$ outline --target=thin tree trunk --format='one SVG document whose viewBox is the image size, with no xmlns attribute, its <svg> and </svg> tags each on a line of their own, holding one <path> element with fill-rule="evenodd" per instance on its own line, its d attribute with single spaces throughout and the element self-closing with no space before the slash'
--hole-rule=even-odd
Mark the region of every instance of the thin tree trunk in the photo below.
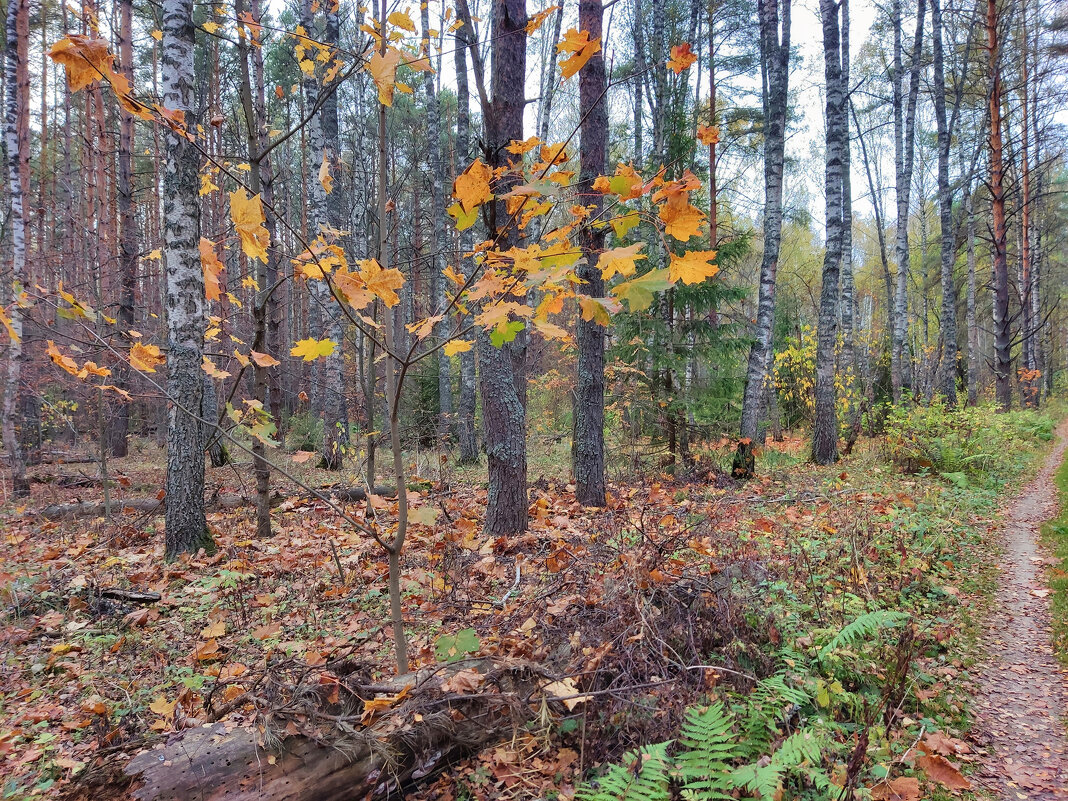
<svg viewBox="0 0 1068 801">
<path fill-rule="evenodd" d="M 166 162 L 163 179 L 164 203 L 163 224 L 168 336 L 167 369 L 168 418 L 166 494 L 166 556 L 170 559 L 183 552 L 195 553 L 201 548 L 214 548 L 206 523 L 204 503 L 204 456 L 199 415 L 203 394 L 202 365 L 205 322 L 205 288 L 199 253 L 199 159 L 197 149 L 180 133 L 168 127 L 165 131 Z M 186 130 L 196 132 L 193 103 L 194 57 L 193 0 L 162 0 L 162 103 L 169 109 L 183 113 Z"/>
<path fill-rule="evenodd" d="M 838 428 L 835 380 L 835 347 L 837 339 L 839 292 L 839 274 L 842 258 L 843 236 L 843 173 L 848 133 L 846 110 L 846 91 L 843 78 L 839 8 L 843 16 L 848 14 L 848 7 L 833 0 L 820 0 L 823 33 L 826 95 L 826 156 L 825 179 L 826 211 L 826 241 L 820 301 L 816 359 L 815 402 L 813 425 L 812 460 L 819 464 L 831 464 L 838 459 Z"/>
<path fill-rule="evenodd" d="M 914 156 L 915 122 L 920 72 L 922 68 L 922 35 L 926 4 L 925 0 L 918 1 L 916 29 L 913 44 L 907 102 L 904 93 L 901 32 L 901 0 L 894 0 L 892 9 L 894 33 L 893 102 L 895 141 L 895 165 L 897 210 L 895 252 L 897 268 L 891 360 L 892 387 L 894 402 L 900 402 L 906 373 L 905 356 L 905 340 L 907 332 L 907 283 L 909 263 L 908 222 Z"/>
<path fill-rule="evenodd" d="M 553 25 L 553 32 L 550 41 L 548 59 L 543 68 L 540 80 L 541 93 L 539 100 L 537 119 L 537 129 L 539 138 L 544 142 L 549 142 L 549 129 L 552 105 L 556 87 L 557 63 L 558 52 L 555 44 L 561 40 L 562 21 L 564 16 L 565 0 L 558 3 L 559 8 L 555 13 Z"/>
<path fill-rule="evenodd" d="M 978 386 L 980 362 L 977 319 L 976 318 L 976 265 L 974 203 L 974 192 L 969 192 L 965 201 L 965 213 L 967 221 L 967 259 L 968 279 L 966 307 L 966 323 L 968 338 L 968 361 L 967 406 L 975 406 L 978 401 Z"/>
<path fill-rule="evenodd" d="M 460 382 L 458 428 L 459 460 L 462 465 L 478 462 L 479 455 L 475 417 L 477 399 L 476 372 L 476 353 L 473 348 L 460 354 Z M 468 17 L 458 33 L 458 41 L 454 51 L 455 68 L 457 87 L 457 119 L 455 145 L 457 174 L 466 168 L 470 159 L 470 96 L 466 55 L 471 42 L 467 36 L 470 24 Z M 464 255 L 471 250 L 473 244 L 471 232 L 467 229 L 458 233 L 458 264 L 462 264 L 464 277 L 470 277 L 475 264 Z M 465 328 L 470 324 L 470 317 L 464 317 L 463 324 Z"/>
<path fill-rule="evenodd" d="M 993 321 L 995 344 L 994 370 L 997 401 L 1001 410 L 1006 412 L 1011 406 L 1011 340 L 1006 242 L 1007 232 L 1006 226 L 1002 130 L 1001 119 L 1002 89 L 1000 66 L 999 19 L 997 0 L 988 0 L 986 19 L 988 59 L 990 75 L 989 104 L 989 166 L 990 170 L 989 187 L 992 205 L 992 266 L 994 286 Z"/>
<path fill-rule="evenodd" d="M 751 477 L 753 464 L 751 453 L 752 442 L 756 437 L 761 410 L 768 352 L 771 347 L 775 305 L 775 294 L 782 225 L 782 203 L 786 116 L 787 110 L 790 46 L 791 0 L 781 0 L 781 34 L 779 0 L 759 0 L 760 40 L 765 142 L 764 163 L 765 204 L 763 225 L 764 237 L 754 341 L 749 353 L 740 427 L 740 444 L 734 472 L 739 477 Z"/>
<path fill-rule="evenodd" d="M 448 249 L 448 237 L 445 220 L 444 190 L 445 178 L 445 163 L 441 143 L 441 111 L 434 83 L 434 74 L 427 70 L 424 74 L 424 90 L 426 95 L 428 148 L 427 159 L 430 163 L 431 182 L 430 213 L 432 231 L 430 267 L 431 271 L 430 282 L 434 314 L 443 314 L 447 306 L 444 278 L 442 274 Z M 451 371 L 451 360 L 442 347 L 437 351 L 439 410 L 439 431 L 443 436 L 452 428 L 453 406 Z M 431 39 L 428 3 L 421 3 L 421 20 L 427 57 L 430 57 L 430 43 Z M 448 338 L 450 330 L 449 320 L 443 319 L 435 325 L 435 336 L 440 340 Z"/>
<path fill-rule="evenodd" d="M 1030 151 L 1031 122 L 1029 113 L 1030 87 L 1028 62 L 1027 3 L 1021 0 L 1020 12 L 1022 32 L 1021 63 L 1021 179 L 1022 187 L 1021 210 L 1021 280 L 1019 289 L 1021 302 L 1022 338 L 1022 354 L 1026 373 L 1021 388 L 1025 403 L 1030 406 L 1037 406 L 1038 381 L 1036 374 L 1034 318 L 1032 306 L 1032 291 L 1033 287 L 1031 246 L 1032 206 Z"/>
<path fill-rule="evenodd" d="M 842 82 L 844 98 L 841 112 L 845 129 L 843 148 L 842 187 L 842 249 L 840 282 L 841 286 L 841 309 L 840 314 L 842 333 L 841 364 L 844 372 L 851 371 L 853 386 L 858 379 L 859 373 L 855 348 L 855 323 L 854 318 L 855 296 L 855 285 L 853 259 L 852 222 L 851 153 L 848 118 L 850 83 L 850 71 L 849 10 L 848 0 L 842 0 L 841 43 Z"/>
<path fill-rule="evenodd" d="M 954 277 L 954 266 L 956 255 L 956 233 L 953 222 L 953 193 L 949 177 L 949 162 L 951 139 L 946 109 L 941 0 L 931 0 L 932 21 L 934 81 L 933 88 L 937 135 L 938 161 L 938 189 L 941 236 L 941 276 L 942 292 L 941 329 L 943 343 L 939 387 L 948 404 L 955 405 L 957 401 L 956 381 L 957 371 L 957 346 L 956 293 Z"/>
<path fill-rule="evenodd" d="M 14 497 L 29 496 L 30 486 L 25 474 L 25 465 L 16 424 L 20 407 L 20 384 L 23 355 L 22 341 L 23 331 L 22 313 L 19 305 L 26 271 L 26 217 L 20 177 L 20 162 L 30 156 L 20 149 L 20 110 L 19 85 L 20 57 L 19 30 L 28 10 L 26 0 L 9 0 L 6 24 L 5 75 L 5 108 L 4 131 L 7 160 L 9 199 L 10 203 L 11 275 L 10 337 L 8 348 L 3 403 L 2 434 L 12 476 Z"/>
<path fill-rule="evenodd" d="M 574 470 L 577 500 L 584 506 L 605 506 L 604 402 L 605 330 L 596 320 L 579 319 L 578 324 L 578 357 L 576 393 L 574 409 Z M 595 179 L 605 171 L 608 133 L 608 114 L 606 98 L 607 80 L 602 52 L 597 52 L 586 64 L 580 73 L 581 164 L 580 183 L 583 191 L 591 194 L 583 201 L 591 210 L 591 217 L 597 220 L 603 207 L 603 197 L 590 189 Z M 604 247 L 605 229 L 588 226 L 584 233 L 583 249 L 585 261 L 579 268 L 579 278 L 585 281 L 585 292 L 592 297 L 603 297 L 604 283 L 596 257 Z M 603 0 L 579 0 L 579 27 L 593 39 L 602 37 Z"/>
<path fill-rule="evenodd" d="M 486 532 L 495 536 L 526 531 L 528 524 L 526 437 L 526 331 L 521 331 L 512 342 L 497 348 L 491 343 L 489 333 L 482 329 L 478 335 L 480 383 L 488 459 L 489 497 L 486 515 Z M 492 99 L 483 110 L 490 166 L 496 168 L 508 165 L 506 147 L 510 141 L 523 139 L 524 86 L 526 69 L 526 0 L 499 0 L 493 4 L 493 58 L 491 83 Z M 490 228 L 500 250 L 505 251 L 518 242 L 518 234 L 509 219 L 504 201 L 495 201 L 490 208 Z M 505 194 L 517 183 L 517 176 L 506 173 L 499 182 L 498 196 Z"/>
<path fill-rule="evenodd" d="M 249 178 L 251 191 L 262 198 L 262 166 L 260 162 L 261 144 L 260 125 L 253 93 L 252 80 L 249 62 L 250 50 L 259 49 L 247 41 L 247 28 L 241 27 L 238 34 L 238 51 L 240 67 L 240 95 L 245 121 L 247 156 L 252 167 Z M 266 457 L 266 445 L 261 437 L 252 437 L 253 467 L 256 480 L 256 535 L 263 540 L 272 535 L 270 507 L 270 465 Z M 254 259 L 255 280 L 257 285 L 253 311 L 254 333 L 252 351 L 267 352 L 267 298 L 269 293 L 267 264 L 259 259 Z M 253 362 L 253 397 L 268 409 L 268 367 Z M 236 0 L 235 9 L 239 17 L 245 13 L 244 0 Z M 216 420 L 217 408 L 207 409 Z M 268 261 L 274 258 L 268 253 Z"/>
</svg>

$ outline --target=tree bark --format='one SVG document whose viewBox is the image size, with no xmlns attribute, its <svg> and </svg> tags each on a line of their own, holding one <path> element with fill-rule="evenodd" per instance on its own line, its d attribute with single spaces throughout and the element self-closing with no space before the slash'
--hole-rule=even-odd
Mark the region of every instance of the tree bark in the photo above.
<svg viewBox="0 0 1068 801">
<path fill-rule="evenodd" d="M 200 213 L 199 202 L 199 160 L 196 148 L 182 133 L 167 127 L 165 134 L 166 161 L 163 179 L 163 222 L 168 341 L 167 366 L 168 414 L 166 496 L 166 558 L 214 546 L 206 524 L 203 494 L 204 482 L 204 459 L 199 414 L 203 397 L 202 364 L 205 323 L 205 288 L 199 253 Z M 164 0 L 162 6 L 162 76 L 163 106 L 184 114 L 185 131 L 196 132 L 193 103 L 194 57 L 193 0 Z"/>
<path fill-rule="evenodd" d="M 938 164 L 938 190 L 941 234 L 941 275 L 942 293 L 941 330 L 943 343 L 939 387 L 949 405 L 956 405 L 957 347 L 956 292 L 954 277 L 954 265 L 956 257 L 956 233 L 953 221 L 953 193 L 949 177 L 949 163 L 951 136 L 946 110 L 941 0 L 931 0 L 934 78 L 933 89 L 937 134 Z"/>
<path fill-rule="evenodd" d="M 826 240 L 822 279 L 817 337 L 815 396 L 813 427 L 812 459 L 818 464 L 831 464 L 838 459 L 838 427 L 835 379 L 835 349 L 837 338 L 839 291 L 839 274 L 842 257 L 843 233 L 843 172 L 848 134 L 845 100 L 846 94 L 843 78 L 839 9 L 843 15 L 848 14 L 848 7 L 833 0 L 821 0 L 826 92 L 825 136 L 826 148 L 825 183 L 826 207 Z"/>
<path fill-rule="evenodd" d="M 578 325 L 578 359 L 574 411 L 574 470 L 577 500 L 585 506 L 603 507 L 606 503 L 604 437 L 604 392 L 605 328 L 595 320 L 579 318 Z M 580 158 L 580 188 L 589 195 L 582 201 L 588 207 L 592 206 L 591 219 L 599 219 L 603 206 L 603 196 L 590 188 L 597 177 L 605 172 L 608 134 L 608 114 L 606 98 L 607 81 L 603 54 L 599 51 L 588 61 L 579 74 L 581 133 Z M 605 233 L 603 228 L 586 226 L 582 244 L 585 261 L 579 268 L 577 276 L 585 282 L 584 292 L 592 297 L 603 297 L 605 286 L 596 257 L 604 249 Z M 601 39 L 603 16 L 602 0 L 579 0 L 579 27 L 593 39 Z"/>
<path fill-rule="evenodd" d="M 261 132 L 262 126 L 257 113 L 249 61 L 253 50 L 260 50 L 248 41 L 248 28 L 240 27 L 238 33 L 238 52 L 240 67 L 240 97 L 245 119 L 247 156 L 252 167 L 249 178 L 251 191 L 262 198 Z M 252 443 L 257 496 L 256 534 L 261 540 L 272 536 L 270 508 L 270 465 L 266 457 L 266 445 L 260 437 L 254 437 Z M 268 265 L 255 258 L 254 272 L 257 286 L 253 311 L 254 335 L 251 350 L 270 353 L 267 338 L 267 301 L 270 290 L 268 283 Z M 253 397 L 269 409 L 269 387 L 268 368 L 255 362 L 252 366 L 253 374 Z M 246 12 L 244 0 L 236 0 L 235 9 L 239 17 Z M 217 409 L 213 404 L 209 411 L 213 421 L 217 419 Z M 217 453 L 211 452 L 212 464 L 217 462 Z M 268 263 L 275 257 L 268 251 Z"/>
<path fill-rule="evenodd" d="M 905 353 L 905 342 L 907 331 L 907 284 L 909 264 L 908 224 L 914 155 L 916 109 L 922 60 L 922 37 L 926 0 L 918 0 L 916 28 L 913 44 L 907 102 L 904 93 L 901 30 L 901 0 L 894 0 L 892 8 L 894 35 L 894 64 L 892 73 L 897 217 L 896 222 L 895 252 L 897 268 L 891 360 L 892 388 L 894 403 L 900 402 L 906 374 Z"/>
<path fill-rule="evenodd" d="M 456 173 L 467 167 L 470 160 L 470 96 L 466 55 L 471 43 L 470 17 L 461 15 L 462 27 L 457 33 L 457 42 L 454 52 L 454 58 L 457 88 L 457 116 L 455 147 Z M 464 464 L 476 463 L 479 457 L 477 431 L 475 423 L 476 401 L 476 353 L 473 348 L 460 354 L 460 384 L 458 420 L 459 463 Z M 470 277 L 475 264 L 464 255 L 471 250 L 473 243 L 471 232 L 469 228 L 458 235 L 458 254 L 457 263 L 462 265 L 462 271 L 465 277 Z M 465 328 L 470 324 L 470 316 L 464 318 L 463 324 Z"/>
<path fill-rule="evenodd" d="M 965 202 L 967 249 L 967 266 L 968 274 L 967 281 L 966 322 L 968 343 L 967 406 L 975 406 L 978 401 L 978 386 L 980 363 L 978 328 L 976 314 L 976 263 L 974 205 L 974 192 L 968 192 Z"/>
<path fill-rule="evenodd" d="M 851 166 L 851 151 L 848 120 L 850 85 L 850 72 L 849 9 L 848 0 L 842 0 L 841 47 L 843 98 L 842 117 L 845 128 L 843 147 L 842 184 L 842 255 L 840 272 L 841 296 L 840 316 L 842 333 L 841 360 L 842 373 L 849 376 L 850 397 L 854 396 L 851 388 L 856 386 L 860 372 L 858 368 L 855 344 L 855 330 L 854 311 L 856 298 L 853 260 Z"/>
<path fill-rule="evenodd" d="M 485 527 L 488 534 L 501 535 L 526 531 L 528 524 L 526 437 L 526 331 L 519 332 L 513 341 L 498 348 L 491 343 L 489 333 L 483 330 L 477 335 L 482 404 L 488 460 L 489 496 Z M 492 168 L 506 167 L 508 163 L 506 148 L 510 140 L 523 140 L 524 89 L 526 66 L 526 0 L 500 0 L 494 3 L 492 20 L 493 54 L 491 83 L 492 99 L 483 111 L 489 164 Z M 496 201 L 489 205 L 489 227 L 499 250 L 505 251 L 519 241 L 503 201 Z M 498 182 L 497 196 L 505 194 L 517 183 L 517 175 L 506 173 Z"/>
<path fill-rule="evenodd" d="M 760 0 L 758 8 L 759 13 L 764 131 L 764 175 L 765 197 L 763 229 L 764 236 L 754 340 L 748 358 L 740 427 L 740 438 L 747 447 L 757 435 L 768 352 L 772 345 L 772 331 L 774 319 L 776 279 L 782 230 L 782 203 L 786 115 L 787 111 L 790 46 L 791 0 L 781 0 L 781 35 L 779 0 Z M 743 470 L 738 476 L 745 477 L 748 472 Z"/>
<path fill-rule="evenodd" d="M 7 162 L 11 241 L 10 328 L 3 401 L 2 435 L 12 476 L 14 497 L 22 497 L 30 495 L 30 486 L 25 474 L 25 464 L 16 424 L 20 407 L 20 382 L 24 356 L 22 343 L 23 323 L 20 302 L 24 287 L 27 254 L 25 200 L 20 179 L 20 163 L 30 157 L 20 146 L 21 111 L 22 103 L 19 96 L 20 48 L 19 31 L 28 14 L 27 0 L 9 0 L 6 23 L 5 70 L 5 104 L 4 133 Z"/>
<path fill-rule="evenodd" d="M 132 151 L 134 138 L 135 117 L 121 106 L 118 110 L 120 126 L 117 160 L 118 171 L 117 194 L 120 234 L 119 246 L 120 296 L 116 317 L 119 337 L 129 346 L 130 339 L 129 332 L 134 326 L 134 308 L 138 278 L 139 250 L 139 235 L 133 196 L 134 188 Z M 132 0 L 120 0 L 119 9 L 118 58 L 122 74 L 133 83 Z M 114 457 L 125 457 L 128 451 L 130 403 L 120 397 L 107 427 L 108 448 Z M 120 389 L 127 390 L 131 371 L 128 361 L 119 360 L 115 367 L 113 382 Z"/>
<path fill-rule="evenodd" d="M 430 249 L 431 289 L 433 314 L 443 314 L 448 305 L 445 289 L 445 280 L 442 274 L 449 245 L 445 217 L 444 193 L 445 175 L 445 163 L 441 143 L 441 113 L 432 72 L 424 72 L 424 90 L 426 97 L 427 131 L 428 143 L 427 158 L 429 162 L 431 180 L 430 211 L 432 234 Z M 439 433 L 444 436 L 453 428 L 453 405 L 451 371 L 451 360 L 442 347 L 437 352 L 439 411 Z M 428 3 L 421 3 L 421 20 L 426 57 L 430 58 L 431 33 Z M 448 338 L 450 331 L 449 320 L 443 319 L 434 325 L 434 334 L 439 341 Z"/>
<path fill-rule="evenodd" d="M 988 99 L 990 128 L 989 135 L 989 188 L 992 206 L 992 229 L 991 254 L 994 285 L 993 322 L 995 345 L 994 367 L 996 399 L 1001 411 L 1011 409 L 1011 337 L 1009 313 L 1008 271 L 1006 245 L 1007 231 L 1006 227 L 1002 129 L 1001 120 L 1002 86 L 1000 66 L 999 19 L 997 0 L 988 0 L 986 18 L 987 44 L 990 85 Z"/>
</svg>

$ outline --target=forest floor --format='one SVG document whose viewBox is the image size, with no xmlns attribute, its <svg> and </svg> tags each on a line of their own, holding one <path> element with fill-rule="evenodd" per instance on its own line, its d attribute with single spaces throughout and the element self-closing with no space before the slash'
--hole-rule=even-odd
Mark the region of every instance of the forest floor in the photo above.
<svg viewBox="0 0 1068 801">
<path fill-rule="evenodd" d="M 1068 798 L 1068 736 L 1064 725 L 1068 716 L 1068 670 L 1059 663 L 1054 651 L 1048 589 L 1044 568 L 1060 566 L 1060 560 L 1040 549 L 1039 536 L 1041 524 L 1058 516 L 1058 496 L 1054 477 L 1063 462 L 1068 442 L 1068 425 L 1060 426 L 1057 443 L 1033 481 L 1009 507 L 1000 535 L 1004 550 L 999 566 L 1001 576 L 997 596 L 998 615 L 993 616 L 983 638 L 984 650 L 992 657 L 981 674 L 977 708 L 978 718 L 977 739 L 990 745 L 991 758 L 986 762 L 982 777 L 1000 790 L 1003 799 L 1031 799 L 1038 801 Z"/>
<path fill-rule="evenodd" d="M 1035 609 L 1044 602 L 1034 530 L 1054 500 L 1048 480 L 1066 446 L 1062 436 L 1032 487 L 1006 517 L 1005 557 L 996 542 L 1000 504 L 1030 477 L 1048 449 L 1039 439 L 1025 441 L 994 481 L 902 474 L 891 464 L 884 439 L 862 439 L 853 455 L 831 469 L 808 466 L 801 437 L 769 444 L 760 457 L 758 479 L 741 485 L 727 479 L 687 483 L 657 472 L 612 482 L 607 510 L 583 510 L 563 474 L 539 476 L 531 488 L 532 530 L 523 536 L 493 539 L 482 535 L 485 484 L 434 475 L 413 499 L 417 517 L 405 558 L 405 606 L 413 668 L 477 658 L 524 660 L 547 672 L 557 689 L 509 739 L 467 759 L 407 797 L 429 800 L 572 798 L 582 775 L 638 746 L 674 737 L 686 707 L 711 698 L 741 699 L 765 676 L 782 675 L 811 699 L 811 717 L 825 727 L 829 774 L 841 780 L 860 731 L 877 730 L 870 704 L 886 697 L 887 676 L 908 639 L 912 666 L 892 729 L 872 737 L 861 782 L 875 799 L 945 798 L 967 787 L 991 788 L 996 774 L 1016 784 L 1010 799 L 1037 798 L 1063 781 L 1063 744 L 1037 729 L 1057 707 L 1024 707 L 1005 676 L 1036 692 L 1055 684 L 1058 670 Z M 37 512 L 50 503 L 100 499 L 100 486 L 62 487 L 93 475 L 94 465 L 41 465 L 30 502 L 0 506 L 4 559 L 0 569 L 0 797 L 124 797 L 122 769 L 133 755 L 213 720 L 262 730 L 272 710 L 288 705 L 307 686 L 344 688 L 344 667 L 372 683 L 389 679 L 393 644 L 386 625 L 385 556 L 374 543 L 342 527 L 326 505 L 295 493 L 274 509 L 275 538 L 257 542 L 250 508 L 214 509 L 208 517 L 219 551 L 166 564 L 162 558 L 162 520 L 150 514 L 120 514 L 114 519 L 42 519 Z M 900 610 L 912 616 L 910 639 L 892 630 L 827 661 L 820 650 L 858 616 L 874 610 Z M 163 483 L 159 451 L 142 442 L 139 453 L 110 465 L 117 498 L 154 497 Z M 247 468 L 210 470 L 209 492 L 243 492 Z M 160 593 L 160 602 L 146 605 L 104 595 L 106 588 Z M 979 673 L 984 642 L 1008 668 Z M 364 716 L 375 726 L 398 699 L 382 698 Z M 303 480 L 324 483 L 338 478 L 300 465 Z M 390 515 L 389 502 L 378 509 L 351 503 L 351 513 Z M 722 465 L 729 446 L 707 452 L 707 461 Z M 1019 720 L 1034 729 L 1034 742 L 1019 736 Z M 1019 715 L 1000 722 L 995 711 Z M 982 622 L 995 622 L 984 640 Z"/>
</svg>

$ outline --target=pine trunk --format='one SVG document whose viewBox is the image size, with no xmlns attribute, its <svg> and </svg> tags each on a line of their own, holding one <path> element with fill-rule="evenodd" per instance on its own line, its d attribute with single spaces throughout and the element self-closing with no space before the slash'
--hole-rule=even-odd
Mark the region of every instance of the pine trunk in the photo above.
<svg viewBox="0 0 1068 801">
<path fill-rule="evenodd" d="M 488 460 L 489 496 L 486 517 L 486 532 L 494 536 L 526 531 L 528 525 L 526 438 L 526 331 L 521 331 L 512 342 L 498 348 L 493 345 L 488 332 L 481 330 L 478 335 L 480 383 Z M 523 139 L 524 88 L 526 68 L 526 0 L 499 0 L 493 4 L 492 31 L 493 39 L 492 100 L 483 112 L 490 166 L 496 168 L 508 165 L 506 146 L 510 141 Z M 490 209 L 490 226 L 499 250 L 505 251 L 518 242 L 518 235 L 503 201 L 496 201 Z M 499 182 L 498 197 L 508 192 L 517 182 L 516 176 L 507 174 Z"/>
<path fill-rule="evenodd" d="M 604 437 L 604 403 L 605 329 L 597 320 L 578 320 L 578 359 L 574 411 L 574 471 L 577 501 L 586 506 L 602 507 L 606 504 Z M 607 81 L 603 55 L 599 51 L 586 64 L 580 73 L 581 164 L 580 185 L 589 195 L 584 201 L 591 210 L 591 218 L 598 219 L 604 206 L 602 196 L 590 189 L 595 179 L 605 171 L 608 133 L 608 114 L 606 98 Z M 591 297 L 603 297 L 605 286 L 596 258 L 604 247 L 605 229 L 588 226 L 584 232 L 583 251 L 585 261 L 579 268 L 579 278 L 585 281 L 584 291 Z M 579 0 L 579 27 L 593 39 L 601 38 L 603 17 L 602 0 Z"/>
<path fill-rule="evenodd" d="M 430 214 L 432 233 L 430 248 L 430 279 L 433 314 L 443 314 L 448 305 L 445 288 L 445 280 L 442 274 L 449 245 L 445 217 L 444 193 L 445 175 L 445 163 L 441 143 L 441 112 L 434 81 L 434 74 L 428 71 L 424 75 L 424 89 L 426 97 L 427 131 L 428 142 L 427 159 L 430 163 L 431 190 L 430 197 Z M 444 437 L 453 427 L 453 405 L 450 357 L 440 348 L 437 352 L 439 411 L 439 431 Z M 421 3 L 421 19 L 426 56 L 430 57 L 431 32 L 428 3 Z M 434 334 L 439 341 L 448 338 L 450 330 L 449 320 L 443 319 L 435 325 Z"/>
<path fill-rule="evenodd" d="M 472 349 L 460 354 L 460 385 L 458 419 L 459 460 L 462 465 L 477 462 L 479 458 L 477 432 L 475 423 L 476 401 L 476 352 Z M 458 32 L 459 41 L 454 51 L 455 70 L 457 85 L 457 115 L 455 149 L 455 169 L 458 173 L 467 167 L 470 160 L 470 95 L 466 55 L 470 43 L 467 37 L 470 23 L 466 19 L 463 26 Z M 465 277 L 470 277 L 475 264 L 464 255 L 471 250 L 474 243 L 469 229 L 458 233 L 458 251 L 457 263 L 462 265 L 462 271 Z M 463 322 L 464 329 L 470 324 L 470 317 L 466 317 Z"/>
<path fill-rule="evenodd" d="M 992 206 L 992 232 L 991 251 L 994 289 L 993 308 L 993 322 L 995 345 L 994 367 L 996 399 L 1001 410 L 1006 412 L 1011 406 L 1011 333 L 1010 326 L 1007 254 L 1006 250 L 1007 230 L 1006 226 L 1002 129 L 1001 121 L 1002 89 L 1000 66 L 999 17 L 996 0 L 988 0 L 986 18 L 988 60 L 990 73 L 989 110 L 989 188 Z"/>
</svg>

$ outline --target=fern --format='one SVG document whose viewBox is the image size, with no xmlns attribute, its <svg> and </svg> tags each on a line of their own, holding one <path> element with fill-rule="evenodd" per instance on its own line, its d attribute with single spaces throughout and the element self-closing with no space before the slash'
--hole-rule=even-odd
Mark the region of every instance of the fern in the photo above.
<svg viewBox="0 0 1068 801">
<path fill-rule="evenodd" d="M 821 659 L 838 649 L 849 646 L 863 639 L 869 638 L 882 628 L 893 626 L 909 618 L 907 613 L 890 610 L 877 610 L 862 615 L 846 626 L 829 642 L 824 646 L 819 655 Z"/>
<path fill-rule="evenodd" d="M 576 801 L 670 801 L 670 763 L 667 752 L 673 741 L 666 741 L 629 752 L 624 757 L 622 765 L 611 765 L 603 776 L 598 779 L 596 788 L 589 786 L 580 787 L 576 792 Z"/>
<path fill-rule="evenodd" d="M 771 798 L 776 795 L 786 775 L 791 772 L 803 775 L 819 788 L 826 789 L 831 782 L 824 772 L 815 766 L 821 761 L 822 741 L 809 731 L 802 731 L 794 734 L 783 741 L 767 763 L 742 766 L 732 773 L 732 778 L 737 788 L 756 792 L 761 798 Z"/>
<path fill-rule="evenodd" d="M 677 776 L 684 786 L 683 797 L 689 799 L 728 799 L 733 785 L 730 779 L 731 763 L 742 756 L 742 750 L 733 731 L 735 716 L 720 702 L 704 710 L 689 709 L 682 727 L 679 741 L 684 750 L 675 756 Z"/>
</svg>

